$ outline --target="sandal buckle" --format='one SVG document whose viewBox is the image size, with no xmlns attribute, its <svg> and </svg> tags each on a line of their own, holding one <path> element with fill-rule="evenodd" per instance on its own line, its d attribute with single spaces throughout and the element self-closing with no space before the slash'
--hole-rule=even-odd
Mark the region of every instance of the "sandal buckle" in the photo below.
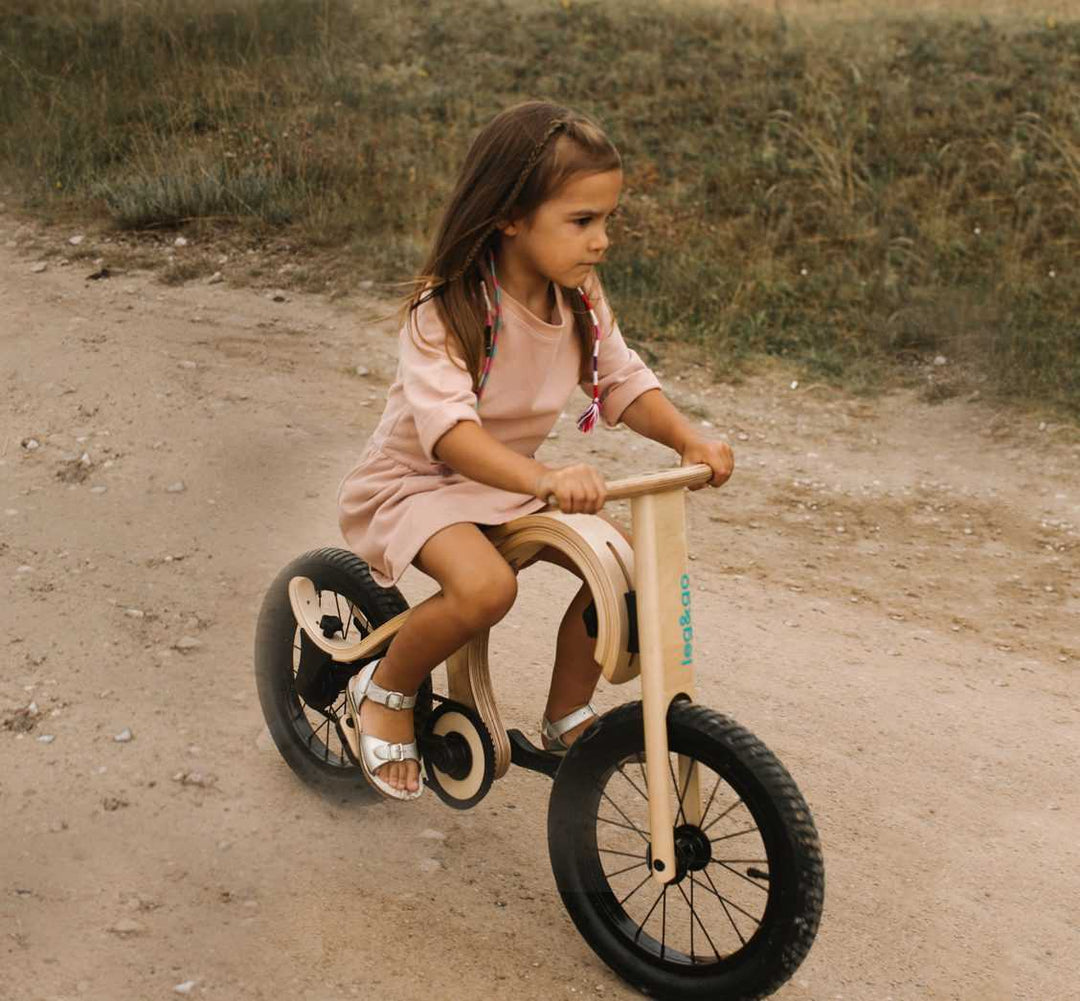
<svg viewBox="0 0 1080 1001">
<path fill-rule="evenodd" d="M 405 696 L 399 692 L 387 692 L 384 705 L 388 708 L 395 710 L 402 709 Z"/>
</svg>

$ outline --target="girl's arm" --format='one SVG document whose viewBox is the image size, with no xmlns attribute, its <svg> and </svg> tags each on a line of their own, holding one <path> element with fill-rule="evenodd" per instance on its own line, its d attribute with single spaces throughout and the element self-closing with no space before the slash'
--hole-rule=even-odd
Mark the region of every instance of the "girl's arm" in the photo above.
<svg viewBox="0 0 1080 1001">
<path fill-rule="evenodd" d="M 724 442 L 710 440 L 701 436 L 677 410 L 659 389 L 652 389 L 641 394 L 623 410 L 620 420 L 638 433 L 678 451 L 684 466 L 704 462 L 712 467 L 714 476 L 709 485 L 720 486 L 730 477 L 734 466 L 732 449 Z"/>
<path fill-rule="evenodd" d="M 518 493 L 535 494 L 535 487 L 548 468 L 534 459 L 521 455 L 500 442 L 479 424 L 463 421 L 455 425 L 437 440 L 433 450 L 436 458 L 467 478 L 486 485 Z"/>
<path fill-rule="evenodd" d="M 436 458 L 468 478 L 484 484 L 517 493 L 532 495 L 544 500 L 554 497 L 559 509 L 566 513 L 594 513 L 602 508 L 605 498 L 605 483 L 598 470 L 586 464 L 579 464 L 553 469 L 533 459 L 521 455 L 501 443 L 479 425 L 470 421 L 463 421 L 456 424 L 436 441 L 433 451 Z"/>
</svg>

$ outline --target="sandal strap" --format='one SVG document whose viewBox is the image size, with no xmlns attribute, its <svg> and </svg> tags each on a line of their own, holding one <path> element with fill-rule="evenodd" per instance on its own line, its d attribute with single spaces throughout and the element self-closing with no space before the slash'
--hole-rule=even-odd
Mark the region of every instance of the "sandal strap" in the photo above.
<svg viewBox="0 0 1080 1001">
<path fill-rule="evenodd" d="M 542 732 L 544 737 L 551 741 L 559 740 L 567 732 L 587 719 L 598 715 L 590 703 L 586 704 L 554 722 L 549 722 L 546 717 L 542 717 Z"/>
<path fill-rule="evenodd" d="M 401 710 L 412 709 L 416 703 L 416 694 L 410 696 L 400 692 L 385 689 L 373 681 L 373 675 L 380 661 L 375 661 L 361 672 L 357 686 L 359 692 L 362 696 L 393 710 Z"/>
<path fill-rule="evenodd" d="M 362 751 L 367 759 L 369 767 L 374 770 L 387 762 L 398 762 L 408 760 L 420 761 L 417 742 L 401 743 L 393 743 L 385 741 L 368 734 L 360 733 Z"/>
</svg>

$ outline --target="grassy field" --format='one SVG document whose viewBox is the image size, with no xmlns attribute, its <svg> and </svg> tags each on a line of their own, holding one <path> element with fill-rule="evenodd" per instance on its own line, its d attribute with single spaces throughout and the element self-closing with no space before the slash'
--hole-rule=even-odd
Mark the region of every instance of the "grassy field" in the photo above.
<svg viewBox="0 0 1080 1001">
<path fill-rule="evenodd" d="M 47 217 L 74 212 L 135 232 L 185 228 L 258 240 L 283 233 L 311 254 L 309 278 L 355 270 L 389 284 L 414 269 L 471 135 L 495 110 L 523 97 L 548 96 L 596 115 L 620 146 L 628 169 L 624 206 L 606 279 L 629 334 L 645 346 L 675 339 L 698 346 L 719 375 L 738 373 L 764 357 L 781 357 L 812 376 L 866 388 L 899 378 L 922 380 L 938 397 L 979 389 L 1080 413 L 1080 14 L 1071 3 L 1028 4 L 1024 17 L 997 15 L 1012 3 L 907 3 L 902 17 L 852 2 L 752 2 L 721 9 L 695 2 L 492 2 L 390 5 L 342 0 L 114 0 L 43 0 L 29 13 L 0 5 L 0 165 L 27 210 Z M 951 362 L 926 383 L 927 362 L 941 352 Z"/>
</svg>

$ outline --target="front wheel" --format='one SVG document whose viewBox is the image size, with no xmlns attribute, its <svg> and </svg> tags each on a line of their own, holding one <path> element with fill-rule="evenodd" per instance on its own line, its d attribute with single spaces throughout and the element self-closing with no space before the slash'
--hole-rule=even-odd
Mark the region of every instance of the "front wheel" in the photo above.
<svg viewBox="0 0 1080 1001">
<path fill-rule="evenodd" d="M 664 887 L 652 879 L 648 824 L 648 788 L 645 780 L 643 711 L 639 701 L 607 713 L 574 743 L 558 770 L 552 790 L 548 822 L 549 849 L 556 883 L 568 913 L 592 949 L 620 976 L 649 996 L 676 1001 L 746 1001 L 771 994 L 792 975 L 809 951 L 819 923 L 823 900 L 824 874 L 818 836 L 807 805 L 782 764 L 757 738 L 721 713 L 684 701 L 675 701 L 668 710 L 670 795 L 675 819 L 676 877 Z M 673 792 L 680 754 L 697 766 L 702 809 L 700 824 L 690 824 Z"/>
</svg>

